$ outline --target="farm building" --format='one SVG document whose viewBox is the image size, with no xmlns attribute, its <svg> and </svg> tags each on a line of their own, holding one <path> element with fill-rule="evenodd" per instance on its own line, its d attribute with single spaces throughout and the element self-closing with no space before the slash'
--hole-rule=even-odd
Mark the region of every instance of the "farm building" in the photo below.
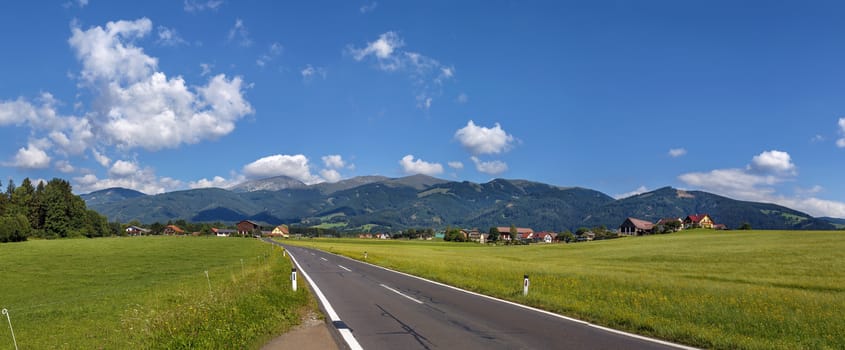
<svg viewBox="0 0 845 350">
<path fill-rule="evenodd" d="M 243 220 L 236 224 L 238 234 L 244 236 L 251 235 L 255 232 L 260 232 L 261 226 L 249 220 Z"/>
<path fill-rule="evenodd" d="M 696 214 L 687 216 L 684 220 L 684 228 L 703 228 L 712 229 L 714 224 L 713 220 L 711 218 L 708 214 Z"/>
<path fill-rule="evenodd" d="M 184 235 L 185 231 L 179 227 L 175 225 L 167 225 L 163 230 L 163 234 L 168 235 Z"/>
<path fill-rule="evenodd" d="M 287 225 L 280 225 L 278 226 L 277 226 L 271 231 L 269 235 L 273 237 L 277 237 L 288 238 L 290 237 L 289 233 L 289 229 Z"/>
<path fill-rule="evenodd" d="M 125 229 L 125 231 L 129 236 L 146 235 L 150 233 L 152 231 L 149 229 L 147 229 L 136 226 L 130 226 Z"/>
<path fill-rule="evenodd" d="M 651 222 L 639 219 L 628 217 L 620 226 L 619 230 L 620 234 L 637 236 L 642 235 L 649 234 L 653 233 L 654 226 Z"/>
<path fill-rule="evenodd" d="M 534 233 L 533 229 L 529 228 L 525 228 L 517 227 L 516 229 L 518 236 L 522 239 L 530 239 Z M 510 227 L 496 227 L 500 235 L 500 240 L 509 241 L 510 239 Z"/>
</svg>

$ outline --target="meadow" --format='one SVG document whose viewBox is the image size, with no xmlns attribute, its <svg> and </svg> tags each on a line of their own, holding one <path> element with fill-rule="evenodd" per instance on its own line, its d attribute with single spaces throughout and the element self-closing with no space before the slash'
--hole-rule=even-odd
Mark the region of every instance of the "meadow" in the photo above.
<svg viewBox="0 0 845 350">
<path fill-rule="evenodd" d="M 0 308 L 8 308 L 18 345 L 22 349 L 214 349 L 257 348 L 274 336 L 282 333 L 299 323 L 301 313 L 315 303 L 303 287 L 296 294 L 290 291 L 290 262 L 278 248 L 254 239 L 205 237 L 157 237 L 43 240 L 0 245 Z M 12 337 L 4 315 L 0 327 L 0 349 L 14 349 Z"/>
<path fill-rule="evenodd" d="M 720 349 L 845 349 L 845 269 L 845 232 L 737 231 L 720 232 L 697 230 L 671 234 L 579 243 L 520 246 L 487 246 L 474 243 L 322 239 L 285 242 L 314 247 L 361 260 L 366 250 L 369 262 L 489 295 L 537 307 L 610 327 L 699 347 Z M 522 296 L 522 276 L 528 274 L 531 282 L 529 296 Z"/>
</svg>

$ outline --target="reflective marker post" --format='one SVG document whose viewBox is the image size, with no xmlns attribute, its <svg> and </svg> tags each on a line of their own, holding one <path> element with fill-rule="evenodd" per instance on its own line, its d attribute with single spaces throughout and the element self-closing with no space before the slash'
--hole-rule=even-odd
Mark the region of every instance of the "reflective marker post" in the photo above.
<svg viewBox="0 0 845 350">
<path fill-rule="evenodd" d="M 295 293 L 297 290 L 297 284 L 296 277 L 297 273 L 296 271 L 296 267 L 292 267 L 291 272 L 292 289 Z"/>
<path fill-rule="evenodd" d="M 528 295 L 528 290 L 530 282 L 529 283 L 529 278 L 527 274 L 524 275 L 523 291 L 523 295 L 526 296 Z"/>
</svg>

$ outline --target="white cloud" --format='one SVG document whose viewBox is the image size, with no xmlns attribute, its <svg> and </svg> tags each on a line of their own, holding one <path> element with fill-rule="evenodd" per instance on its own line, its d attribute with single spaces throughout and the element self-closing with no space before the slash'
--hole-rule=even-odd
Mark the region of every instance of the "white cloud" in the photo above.
<svg viewBox="0 0 845 350">
<path fill-rule="evenodd" d="M 323 162 L 326 167 L 336 169 L 342 168 L 346 165 L 341 155 L 328 155 L 321 158 Z"/>
<path fill-rule="evenodd" d="M 106 168 L 110 166 L 111 162 L 110 158 L 96 150 L 97 149 L 92 149 L 92 153 L 95 159 L 102 167 Z"/>
<path fill-rule="evenodd" d="M 675 158 L 677 158 L 683 156 L 687 154 L 687 150 L 683 148 L 671 148 L 668 153 L 670 157 Z"/>
<path fill-rule="evenodd" d="M 75 27 L 70 42 L 83 64 L 81 75 L 83 82 L 97 94 L 96 109 L 89 118 L 102 134 L 104 142 L 126 148 L 141 147 L 150 150 L 177 147 L 184 143 L 194 143 L 223 136 L 234 130 L 234 122 L 253 111 L 251 106 L 244 98 L 242 90 L 243 83 L 240 77 L 229 79 L 223 74 L 210 78 L 207 85 L 196 87 L 195 92 L 190 90 L 182 77 L 168 78 L 164 73 L 157 71 L 157 59 L 147 56 L 142 49 L 135 47 L 130 40 L 147 34 L 152 25 L 148 19 L 143 18 L 136 21 L 109 22 L 105 28 L 95 27 L 84 31 Z"/>
<path fill-rule="evenodd" d="M 378 3 L 374 1 L 374 2 L 369 3 L 362 5 L 359 9 L 359 10 L 361 14 L 365 14 L 373 12 L 377 7 Z"/>
<path fill-rule="evenodd" d="M 640 194 L 647 192 L 649 190 L 644 186 L 639 186 L 638 188 L 632 191 L 625 193 L 614 195 L 615 200 L 616 199 L 621 199 L 626 198 Z"/>
<path fill-rule="evenodd" d="M 196 12 L 203 11 L 207 9 L 212 10 L 217 10 L 223 2 L 222 0 L 197 1 L 193 0 L 185 0 L 183 8 L 185 12 Z"/>
<path fill-rule="evenodd" d="M 12 165 L 20 168 L 29 169 L 41 169 L 49 167 L 51 159 L 43 149 L 38 145 L 31 142 L 27 147 L 19 149 L 13 161 Z"/>
<path fill-rule="evenodd" d="M 459 170 L 464 168 L 464 164 L 462 162 L 458 161 L 451 161 L 447 163 L 449 167 Z"/>
<path fill-rule="evenodd" d="M 845 217 L 845 203 L 804 196 L 815 195 L 822 188 L 814 187 L 812 191 L 798 190 L 792 197 L 779 194 L 774 186 L 785 181 L 792 181 L 797 174 L 796 167 L 788 153 L 779 151 L 767 151 L 753 157 L 752 163 L 744 168 L 717 169 L 707 172 L 698 172 L 682 174 L 677 178 L 685 183 L 696 188 L 741 200 L 774 203 L 805 212 L 814 216 Z"/>
<path fill-rule="evenodd" d="M 129 161 L 117 160 L 112 166 L 109 170 L 109 175 L 114 178 L 124 178 L 133 176 L 139 172 L 139 168 L 137 163 Z"/>
<path fill-rule="evenodd" d="M 184 185 L 180 181 L 167 177 L 158 178 L 153 170 L 149 168 L 139 169 L 136 173 L 120 178 L 113 178 L 99 179 L 95 174 L 88 174 L 74 178 L 74 191 L 78 193 L 85 193 L 109 188 L 118 187 L 126 188 L 135 190 L 149 194 L 157 194 L 180 188 Z"/>
<path fill-rule="evenodd" d="M 401 50 L 405 45 L 404 40 L 395 32 L 389 31 L 380 35 L 377 40 L 368 43 L 362 49 L 347 45 L 347 52 L 357 61 L 362 61 L 370 57 L 374 59 L 379 70 L 390 72 L 396 72 L 401 71 L 407 73 L 417 90 L 415 97 L 419 108 L 428 109 L 432 104 L 433 98 L 442 94 L 442 84 L 454 76 L 455 68 L 451 66 L 445 66 L 435 59 L 416 52 Z"/>
<path fill-rule="evenodd" d="M 284 155 L 278 154 L 264 157 L 244 166 L 243 172 L 246 177 L 251 179 L 262 178 L 284 175 L 301 181 L 307 184 L 312 184 L 324 181 L 318 176 L 312 175 L 308 158 L 302 154 L 292 155 Z"/>
<path fill-rule="evenodd" d="M 472 155 L 471 159 L 475 165 L 477 171 L 487 174 L 492 175 L 498 175 L 508 170 L 508 166 L 505 162 L 497 160 L 491 161 L 482 161 L 478 158 Z"/>
<path fill-rule="evenodd" d="M 237 18 L 234 26 L 230 30 L 227 37 L 229 42 L 237 41 L 238 45 L 245 47 L 248 47 L 252 45 L 252 40 L 249 36 L 249 32 L 243 23 L 242 19 Z"/>
<path fill-rule="evenodd" d="M 179 46 L 187 44 L 187 41 L 182 38 L 175 29 L 168 28 L 163 26 L 158 26 L 157 29 L 158 38 L 156 43 L 162 46 L 168 46 L 172 47 Z"/>
<path fill-rule="evenodd" d="M 67 8 L 69 8 L 73 6 L 78 6 L 79 8 L 83 8 L 87 6 L 89 4 L 89 0 L 77 0 L 75 1 L 70 1 L 63 3 L 62 7 Z"/>
<path fill-rule="evenodd" d="M 513 136 L 506 133 L 497 122 L 493 128 L 482 127 L 476 126 L 471 119 L 466 126 L 456 131 L 454 136 L 472 155 L 489 154 L 499 154 L 510 150 L 515 140 Z"/>
<path fill-rule="evenodd" d="M 209 180 L 205 178 L 195 181 L 189 182 L 188 187 L 192 189 L 203 188 L 226 188 L 231 187 L 235 185 L 244 181 L 243 176 L 237 176 L 231 179 L 226 179 L 220 176 L 216 176 Z"/>
<path fill-rule="evenodd" d="M 65 160 L 59 160 L 54 163 L 54 167 L 59 171 L 63 173 L 71 173 L 75 171 L 75 169 L 69 161 Z"/>
<path fill-rule="evenodd" d="M 310 81 L 316 76 L 318 76 L 325 80 L 327 76 L 327 70 L 322 67 L 315 67 L 309 64 L 300 71 L 302 76 L 305 81 Z"/>
<path fill-rule="evenodd" d="M 282 53 L 283 47 L 279 42 L 275 42 L 268 46 L 267 52 L 263 54 L 256 60 L 256 64 L 261 67 L 263 67 L 272 61 Z"/>
<path fill-rule="evenodd" d="M 426 175 L 433 176 L 443 173 L 443 166 L 438 163 L 432 163 L 426 162 L 421 159 L 414 160 L 414 156 L 409 154 L 402 158 L 399 162 L 403 169 L 406 174 L 422 174 Z"/>
<path fill-rule="evenodd" d="M 201 76 L 205 76 L 210 74 L 212 69 L 214 66 L 213 64 L 205 63 L 200 63 L 201 72 L 200 74 Z"/>
<path fill-rule="evenodd" d="M 754 156 L 751 163 L 748 167 L 748 169 L 759 173 L 772 173 L 793 174 L 796 172 L 795 165 L 792 163 L 790 155 L 786 152 L 774 150 L 762 152 L 761 154 Z"/>
<path fill-rule="evenodd" d="M 836 143 L 837 146 L 841 148 L 845 148 L 845 118 L 840 118 L 838 121 L 839 131 L 843 136 L 843 138 L 839 138 Z"/>
<path fill-rule="evenodd" d="M 334 169 L 325 169 L 320 171 L 320 176 L 328 182 L 333 183 L 340 181 L 342 178 L 341 174 L 338 171 Z"/>
</svg>

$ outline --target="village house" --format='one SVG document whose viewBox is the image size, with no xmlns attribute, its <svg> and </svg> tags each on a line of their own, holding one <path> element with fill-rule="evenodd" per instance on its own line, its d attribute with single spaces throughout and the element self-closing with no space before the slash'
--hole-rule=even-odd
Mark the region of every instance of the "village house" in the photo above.
<svg viewBox="0 0 845 350">
<path fill-rule="evenodd" d="M 552 232 L 548 232 L 542 231 L 544 232 L 534 233 L 532 237 L 532 238 L 535 243 L 551 243 L 556 239 L 557 235 L 556 233 Z"/>
<path fill-rule="evenodd" d="M 253 233 L 261 231 L 261 226 L 249 220 L 243 220 L 236 224 L 238 234 L 244 236 L 253 235 Z"/>
<path fill-rule="evenodd" d="M 664 232 L 669 231 L 666 229 L 670 229 L 674 232 L 681 231 L 684 227 L 683 219 L 679 218 L 663 218 L 658 221 L 655 225 L 656 230 L 660 232 Z"/>
<path fill-rule="evenodd" d="M 629 217 L 620 225 L 619 232 L 622 234 L 632 236 L 636 236 L 649 234 L 653 233 L 654 226 L 651 222 L 639 219 Z"/>
<path fill-rule="evenodd" d="M 712 229 L 714 224 L 713 220 L 711 218 L 708 214 L 697 214 L 693 215 L 690 215 L 685 218 L 683 222 L 684 224 L 684 228 L 703 228 Z"/>
<path fill-rule="evenodd" d="M 229 237 L 233 234 L 237 232 L 236 231 L 231 229 L 225 229 L 211 228 L 211 231 L 218 237 Z"/>
<path fill-rule="evenodd" d="M 270 233 L 269 235 L 272 237 L 277 237 L 288 238 L 290 237 L 289 230 L 288 226 L 283 224 L 284 225 L 279 225 L 274 228 Z"/>
<path fill-rule="evenodd" d="M 126 228 L 125 231 L 128 235 L 133 236 L 143 235 L 147 235 L 149 234 L 151 230 L 143 228 L 136 226 L 133 225 Z"/>
<path fill-rule="evenodd" d="M 517 227 L 516 229 L 519 239 L 523 240 L 528 239 L 532 239 L 534 232 L 531 228 L 525 228 Z M 510 232 L 510 227 L 497 227 L 499 234 L 499 240 L 507 241 L 511 241 Z"/>
<path fill-rule="evenodd" d="M 163 230 L 163 234 L 166 235 L 184 235 L 185 231 L 177 226 L 175 225 L 167 225 Z"/>
</svg>

